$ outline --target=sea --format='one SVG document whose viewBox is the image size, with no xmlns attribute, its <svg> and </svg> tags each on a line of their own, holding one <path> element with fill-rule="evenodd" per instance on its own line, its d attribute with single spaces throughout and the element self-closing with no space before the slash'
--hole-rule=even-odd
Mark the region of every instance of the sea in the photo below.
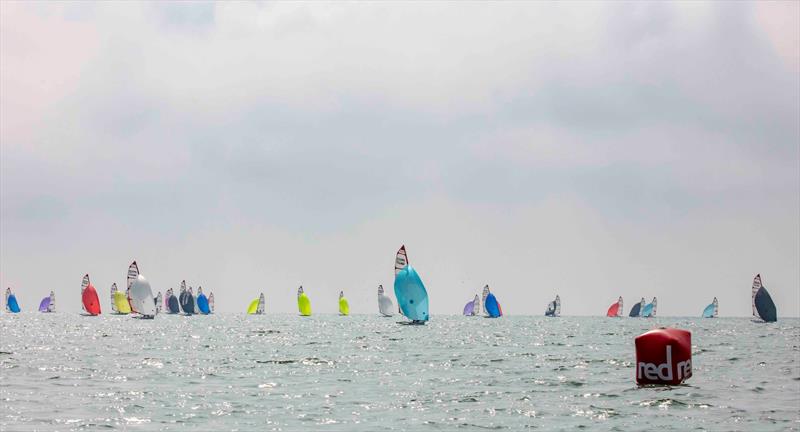
<svg viewBox="0 0 800 432">
<path fill-rule="evenodd" d="M 86 317 L 74 313 L 0 314 L 0 430 L 5 431 L 312 431 L 581 430 L 641 431 L 646 430 L 777 431 L 800 430 L 800 319 L 783 319 L 770 324 L 752 322 L 750 318 L 638 318 L 505 316 L 499 319 L 436 315 L 424 326 L 399 325 L 400 317 L 318 315 L 306 318 L 288 314 L 187 316 L 159 315 L 152 321 L 112 315 Z M 636 386 L 634 337 L 662 325 L 692 331 L 693 375 L 683 386 Z"/>
</svg>

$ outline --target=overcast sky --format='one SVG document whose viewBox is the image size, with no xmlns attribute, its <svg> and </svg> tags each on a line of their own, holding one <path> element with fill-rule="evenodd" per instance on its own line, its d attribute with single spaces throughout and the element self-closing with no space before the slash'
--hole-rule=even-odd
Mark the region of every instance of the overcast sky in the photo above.
<svg viewBox="0 0 800 432">
<path fill-rule="evenodd" d="M 181 278 L 214 292 L 219 312 L 245 312 L 248 301 L 265 292 L 268 313 L 296 311 L 295 289 L 302 282 L 316 312 L 336 312 L 338 290 L 345 290 L 354 313 L 377 313 L 376 287 L 382 283 L 392 295 L 394 254 L 402 243 L 429 290 L 432 315 L 457 313 L 488 282 L 509 314 L 542 314 L 548 301 L 560 293 L 564 315 L 600 315 L 621 294 L 628 308 L 642 297 L 659 297 L 659 315 L 698 315 L 716 295 L 722 315 L 749 316 L 751 280 L 760 271 L 781 316 L 798 316 L 800 305 L 800 3 L 687 2 L 585 3 L 162 3 L 2 3 L 0 11 L 0 283 L 14 288 L 24 309 L 31 310 L 53 288 L 61 311 L 78 312 L 81 277 L 88 271 L 107 311 L 110 283 L 123 284 L 129 262 L 135 258 L 155 289 L 177 288 Z"/>
</svg>

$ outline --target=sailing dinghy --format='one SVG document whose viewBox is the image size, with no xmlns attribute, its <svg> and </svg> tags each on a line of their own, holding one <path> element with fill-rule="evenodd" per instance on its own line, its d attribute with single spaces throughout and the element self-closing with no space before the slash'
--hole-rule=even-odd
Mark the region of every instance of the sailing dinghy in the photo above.
<svg viewBox="0 0 800 432">
<path fill-rule="evenodd" d="M 752 295 L 751 299 L 753 311 L 753 317 L 764 322 L 777 322 L 777 312 L 776 307 L 765 287 L 764 287 L 759 273 L 754 279 L 751 291 Z"/>
<path fill-rule="evenodd" d="M 397 251 L 395 262 L 395 278 L 394 287 L 395 293 L 402 315 L 410 319 L 412 324 L 423 324 L 429 320 L 429 301 L 426 289 L 421 279 L 416 271 L 409 263 L 404 245 Z"/>
<path fill-rule="evenodd" d="M 115 314 L 122 315 L 126 315 L 131 313 L 130 303 L 126 295 L 119 291 L 115 282 L 111 287 L 112 310 Z"/>
<path fill-rule="evenodd" d="M 503 315 L 502 309 L 494 294 L 490 292 L 488 284 L 484 288 L 484 300 L 483 304 L 485 312 L 487 317 L 492 318 L 497 318 Z"/>
<path fill-rule="evenodd" d="M 82 306 L 85 314 L 92 316 L 96 316 L 101 313 L 100 302 L 96 290 L 90 282 L 89 274 L 86 274 L 83 278 L 81 288 Z"/>
<path fill-rule="evenodd" d="M 712 302 L 712 303 L 707 306 L 704 310 L 702 314 L 703 319 L 704 318 L 717 318 L 718 316 L 718 301 L 716 297 L 715 296 Z"/>
<path fill-rule="evenodd" d="M 394 312 L 394 306 L 391 298 L 385 295 L 384 289 L 382 285 L 379 285 L 378 290 L 378 298 L 379 312 L 382 316 L 387 317 L 393 316 Z"/>
<path fill-rule="evenodd" d="M 657 301 L 656 297 L 654 297 L 652 302 L 651 303 L 646 305 L 642 310 L 641 316 L 647 318 L 651 318 L 656 316 L 657 306 Z"/>
<path fill-rule="evenodd" d="M 480 298 L 476 293 L 475 298 L 464 305 L 463 312 L 463 316 L 476 316 L 480 314 Z"/>
<path fill-rule="evenodd" d="M 545 316 L 552 317 L 559 317 L 561 312 L 561 304 L 559 295 L 557 295 L 554 301 L 551 301 L 548 305 L 548 307 L 545 313 Z"/>
<path fill-rule="evenodd" d="M 170 288 L 167 293 L 167 297 L 165 301 L 166 302 L 167 310 L 169 314 L 180 314 L 180 307 L 178 299 L 174 294 L 174 289 Z"/>
<path fill-rule="evenodd" d="M 344 297 L 343 291 L 340 291 L 338 305 L 339 303 L 339 312 L 340 316 L 348 316 L 349 314 L 349 304 L 348 300 Z"/>
<path fill-rule="evenodd" d="M 262 292 L 259 297 L 251 302 L 248 307 L 247 314 L 263 314 L 265 310 L 265 297 Z"/>
<path fill-rule="evenodd" d="M 306 295 L 302 286 L 298 287 L 297 295 L 298 309 L 301 316 L 310 316 L 312 313 L 311 305 L 309 297 Z"/>
<path fill-rule="evenodd" d="M 202 291 L 202 287 L 198 287 L 197 304 L 197 308 L 199 311 L 199 313 L 206 315 L 210 313 L 209 304 L 208 299 Z"/>
<path fill-rule="evenodd" d="M 214 299 L 214 295 L 213 292 L 211 292 L 208 297 L 208 299 L 209 313 L 213 314 L 215 309 Z"/>
<path fill-rule="evenodd" d="M 155 300 L 153 296 L 150 284 L 143 275 L 140 274 L 135 260 L 129 268 L 128 276 L 129 286 L 129 293 L 131 301 L 131 308 L 139 314 L 144 319 L 153 319 L 157 313 Z"/>
<path fill-rule="evenodd" d="M 40 301 L 39 312 L 43 312 L 47 313 L 51 312 L 55 312 L 55 300 L 54 291 L 51 291 L 49 296 L 43 298 L 41 302 Z"/>
<path fill-rule="evenodd" d="M 6 306 L 6 311 L 12 313 L 19 313 L 21 310 L 15 295 L 12 292 L 10 287 L 8 287 L 5 294 Z"/>
<path fill-rule="evenodd" d="M 607 317 L 618 317 L 622 316 L 623 310 L 623 299 L 621 295 L 617 301 L 610 306 L 607 311 Z"/>
<path fill-rule="evenodd" d="M 645 298 L 641 298 L 641 302 L 634 304 L 629 313 L 629 317 L 641 317 L 646 304 Z"/>
</svg>

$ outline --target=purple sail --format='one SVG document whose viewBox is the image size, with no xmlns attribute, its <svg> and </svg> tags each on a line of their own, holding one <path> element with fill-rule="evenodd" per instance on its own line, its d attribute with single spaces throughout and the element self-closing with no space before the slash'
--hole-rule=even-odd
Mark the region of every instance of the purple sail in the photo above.
<svg viewBox="0 0 800 432">
<path fill-rule="evenodd" d="M 40 301 L 39 311 L 42 312 L 49 312 L 48 307 L 49 309 L 50 301 L 50 296 L 46 296 L 48 297 L 43 298 L 41 302 Z"/>
<path fill-rule="evenodd" d="M 463 315 L 467 316 L 471 316 L 473 315 L 474 307 L 474 301 L 469 301 L 464 307 L 463 311 Z"/>
</svg>

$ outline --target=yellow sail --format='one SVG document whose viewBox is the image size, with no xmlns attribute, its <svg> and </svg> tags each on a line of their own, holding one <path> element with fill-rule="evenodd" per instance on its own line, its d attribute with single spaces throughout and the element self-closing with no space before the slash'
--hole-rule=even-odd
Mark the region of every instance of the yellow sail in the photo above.
<svg viewBox="0 0 800 432">
<path fill-rule="evenodd" d="M 312 314 L 310 301 L 308 297 L 305 293 L 301 293 L 298 297 L 298 308 L 301 316 L 310 316 Z"/>
<path fill-rule="evenodd" d="M 114 294 L 114 301 L 118 314 L 127 314 L 131 313 L 131 309 L 130 305 L 126 296 L 123 292 L 117 291 Z"/>
<path fill-rule="evenodd" d="M 349 315 L 349 304 L 346 298 L 344 297 L 340 297 L 339 300 L 339 311 L 340 315 L 346 316 Z"/>
<path fill-rule="evenodd" d="M 259 300 L 260 299 L 256 298 L 250 304 L 247 311 L 248 314 L 256 314 L 258 308 Z"/>
</svg>

